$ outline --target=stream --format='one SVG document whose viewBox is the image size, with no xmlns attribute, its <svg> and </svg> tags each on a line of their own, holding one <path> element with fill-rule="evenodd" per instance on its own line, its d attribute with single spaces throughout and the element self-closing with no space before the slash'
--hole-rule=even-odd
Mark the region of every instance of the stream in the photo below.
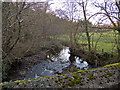
<svg viewBox="0 0 120 90">
<path fill-rule="evenodd" d="M 53 54 L 47 55 L 47 59 L 42 61 L 42 62 L 35 65 L 31 68 L 32 69 L 28 71 L 24 77 L 24 79 L 35 78 L 43 77 L 48 76 L 57 75 L 62 73 L 63 71 L 63 69 L 67 68 L 70 64 L 71 66 L 71 63 L 69 59 L 70 55 L 69 53 L 70 53 L 69 47 L 63 47 L 63 49 L 56 55 L 51 55 Z M 79 70 L 83 69 L 87 69 L 91 68 L 86 61 L 84 61 L 78 57 L 77 56 L 73 57 L 75 58 L 75 60 L 72 64 L 78 68 Z"/>
</svg>

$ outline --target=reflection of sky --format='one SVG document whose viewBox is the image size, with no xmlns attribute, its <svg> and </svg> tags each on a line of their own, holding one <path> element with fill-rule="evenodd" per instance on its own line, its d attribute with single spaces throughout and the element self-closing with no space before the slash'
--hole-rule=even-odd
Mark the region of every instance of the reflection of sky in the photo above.
<svg viewBox="0 0 120 90">
<path fill-rule="evenodd" d="M 70 52 L 69 48 L 66 48 L 61 51 L 59 56 L 60 58 L 61 59 L 65 61 L 69 61 L 70 54 L 67 52 Z"/>
</svg>

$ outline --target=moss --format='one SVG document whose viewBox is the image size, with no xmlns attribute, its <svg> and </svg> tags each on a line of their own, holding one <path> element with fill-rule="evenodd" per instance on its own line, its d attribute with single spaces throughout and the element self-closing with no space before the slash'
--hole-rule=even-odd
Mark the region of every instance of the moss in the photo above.
<svg viewBox="0 0 120 90">
<path fill-rule="evenodd" d="M 81 75 L 86 75 L 86 74 L 82 72 Z"/>
<path fill-rule="evenodd" d="M 62 83 L 62 81 L 59 82 Z"/>
<path fill-rule="evenodd" d="M 84 72 L 88 73 L 88 69 L 87 71 Z"/>
<path fill-rule="evenodd" d="M 89 71 L 87 70 L 81 70 L 73 73 L 80 73 L 85 71 Z"/>
<path fill-rule="evenodd" d="M 59 78 L 60 78 L 60 75 L 56 76 Z"/>
<path fill-rule="evenodd" d="M 27 82 L 29 80 L 18 80 L 20 81 L 16 81 L 12 82 L 16 84 L 17 83 Z"/>
<path fill-rule="evenodd" d="M 106 69 L 103 71 L 106 72 L 108 70 Z"/>
<path fill-rule="evenodd" d="M 36 80 L 34 77 L 32 80 Z"/>
<path fill-rule="evenodd" d="M 107 74 L 102 75 L 106 78 L 107 78 Z"/>
<path fill-rule="evenodd" d="M 82 84 L 84 83 L 80 83 L 80 86 L 84 85 Z"/>
<path fill-rule="evenodd" d="M 73 78 L 69 78 L 69 81 L 73 80 L 71 79 Z"/>
<path fill-rule="evenodd" d="M 82 79 L 81 75 L 79 78 L 80 79 Z"/>
<path fill-rule="evenodd" d="M 62 88 L 65 88 L 65 85 L 63 83 Z"/>
<path fill-rule="evenodd" d="M 76 81 L 77 84 L 79 84 L 81 79 L 78 78 Z"/>
<path fill-rule="evenodd" d="M 47 78 L 50 79 L 50 77 Z"/>
<path fill-rule="evenodd" d="M 58 81 L 59 80 L 55 80 L 56 84 Z"/>
<path fill-rule="evenodd" d="M 76 82 L 72 81 L 68 83 L 67 84 L 67 85 L 72 86 L 76 85 L 75 84 L 75 83 Z"/>
<path fill-rule="evenodd" d="M 37 87 L 38 87 L 38 84 L 34 85 Z"/>
<path fill-rule="evenodd" d="M 24 87 L 26 87 L 26 84 L 24 84 Z"/>
<path fill-rule="evenodd" d="M 38 80 L 40 80 L 40 78 L 35 79 Z"/>
<path fill-rule="evenodd" d="M 114 70 L 113 66 L 111 69 Z"/>
<path fill-rule="evenodd" d="M 76 80 L 78 78 L 77 75 L 74 74 L 73 76 Z"/>
<path fill-rule="evenodd" d="M 91 70 L 96 70 L 96 69 L 108 67 L 118 65 L 120 69 L 120 63 L 113 63 L 115 64 L 104 65 L 106 66 L 96 68 L 88 69 Z M 82 72 L 82 71 L 81 70 L 81 72 Z"/>
<path fill-rule="evenodd" d="M 69 76 L 65 76 L 64 79 L 67 79 L 68 77 Z"/>
<path fill-rule="evenodd" d="M 59 77 L 58 80 L 59 81 L 61 81 L 63 79 Z"/>
<path fill-rule="evenodd" d="M 92 80 L 94 79 L 93 74 L 94 73 L 91 73 L 89 79 Z"/>
<path fill-rule="evenodd" d="M 120 68 L 120 63 L 118 63 L 118 67 Z"/>
<path fill-rule="evenodd" d="M 107 75 L 112 76 L 112 72 L 111 74 L 108 70 Z"/>
<path fill-rule="evenodd" d="M 107 77 L 107 80 L 110 81 L 111 81 L 110 78 Z"/>
<path fill-rule="evenodd" d="M 37 78 L 38 79 L 20 80 L 19 81 L 18 80 L 13 82 L 15 84 L 17 84 L 17 83 L 28 82 L 28 81 L 32 81 L 32 80 L 39 80 L 39 79 L 43 79 L 43 78 L 49 78 L 49 77 Z M 120 63 L 109 64 L 110 64 L 102 67 L 99 67 L 99 68 L 109 67 L 112 68 L 112 67 L 116 67 L 114 69 L 116 68 L 117 69 L 117 67 L 120 68 Z M 88 73 L 88 70 L 80 70 L 80 71 L 74 72 L 74 73 L 87 72 Z M 66 74 L 62 74 L 62 75 L 54 75 L 54 76 L 51 76 L 53 78 L 57 76 L 59 77 L 60 76 L 66 75 Z M 108 74 L 109 76 L 112 76 L 112 73 L 109 73 L 108 71 L 107 75 L 105 75 L 107 77 Z M 0 83 L 0 85 L 4 86 L 3 85 L 6 85 L 6 83 Z M 98 68 L 89 69 L 89 70 L 95 70 L 98 69 Z M 71 73 L 67 73 L 67 74 L 71 74 Z M 108 70 L 108 69 L 105 70 L 104 71 Z M 112 67 L 110 67 L 111 65 Z M 118 70 L 120 72 L 120 70 Z M 8 83 L 9 84 L 9 82 Z M 72 73 L 73 74 L 73 73 Z"/>
<path fill-rule="evenodd" d="M 113 66 L 115 67 L 116 70 L 117 68 L 117 66 Z"/>
</svg>

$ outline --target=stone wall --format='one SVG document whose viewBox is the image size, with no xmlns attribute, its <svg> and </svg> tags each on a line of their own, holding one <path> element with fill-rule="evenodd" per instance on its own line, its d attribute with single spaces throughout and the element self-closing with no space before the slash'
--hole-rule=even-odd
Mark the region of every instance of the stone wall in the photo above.
<svg viewBox="0 0 120 90">
<path fill-rule="evenodd" d="M 93 69 L 85 70 L 81 70 L 77 72 L 65 74 L 55 76 L 39 78 L 36 78 L 28 80 L 23 80 L 11 82 L 5 82 L 0 84 L 3 88 L 108 88 L 119 83 L 120 83 L 119 77 L 120 71 L 120 63 L 114 63 L 116 64 L 112 64 L 97 68 Z"/>
</svg>

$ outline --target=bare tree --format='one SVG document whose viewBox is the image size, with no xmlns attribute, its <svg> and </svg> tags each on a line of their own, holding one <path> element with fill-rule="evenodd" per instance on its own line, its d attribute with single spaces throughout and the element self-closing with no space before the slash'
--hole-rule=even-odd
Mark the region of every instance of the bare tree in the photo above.
<svg viewBox="0 0 120 90">
<path fill-rule="evenodd" d="M 99 15 L 103 15 L 103 19 L 102 17 L 100 21 L 102 21 L 102 22 L 106 20 L 106 19 L 110 21 L 114 27 L 113 29 L 116 37 L 117 33 L 114 31 L 118 31 L 118 41 L 115 37 L 115 41 L 117 45 L 118 55 L 118 59 L 120 56 L 120 24 L 119 26 L 120 19 L 119 14 L 120 16 L 120 7 L 119 2 L 115 1 L 115 2 L 108 1 L 108 2 L 105 0 L 103 0 L 105 1 L 101 3 L 95 2 L 97 1 L 93 2 L 93 4 L 94 6 L 101 9 L 99 10 L 101 11 L 97 12 L 90 17 L 89 18 L 89 19 L 94 16 Z"/>
<path fill-rule="evenodd" d="M 85 2 L 82 0 L 82 2 L 79 2 L 75 1 L 81 6 L 82 6 L 84 18 L 85 24 L 85 29 L 88 43 L 88 45 L 89 53 L 91 51 L 90 38 L 88 30 L 88 22 L 86 12 L 87 10 L 86 9 L 88 1 L 89 0 L 85 0 L 87 1 Z"/>
<path fill-rule="evenodd" d="M 2 10 L 3 12 L 2 16 L 3 14 L 2 18 L 3 16 L 3 21 L 2 26 L 3 24 L 3 28 L 2 32 L 3 30 L 3 35 L 2 40 L 3 38 L 2 47 L 2 48 L 4 52 L 5 53 L 7 54 L 3 54 L 3 59 L 10 54 L 10 53 L 15 47 L 19 40 L 21 35 L 21 31 L 23 27 L 23 20 L 24 22 L 23 18 L 22 13 L 23 15 L 23 11 L 27 9 L 36 4 L 38 3 L 34 3 L 18 2 L 4 2 L 2 8 L 3 6 Z"/>
</svg>

